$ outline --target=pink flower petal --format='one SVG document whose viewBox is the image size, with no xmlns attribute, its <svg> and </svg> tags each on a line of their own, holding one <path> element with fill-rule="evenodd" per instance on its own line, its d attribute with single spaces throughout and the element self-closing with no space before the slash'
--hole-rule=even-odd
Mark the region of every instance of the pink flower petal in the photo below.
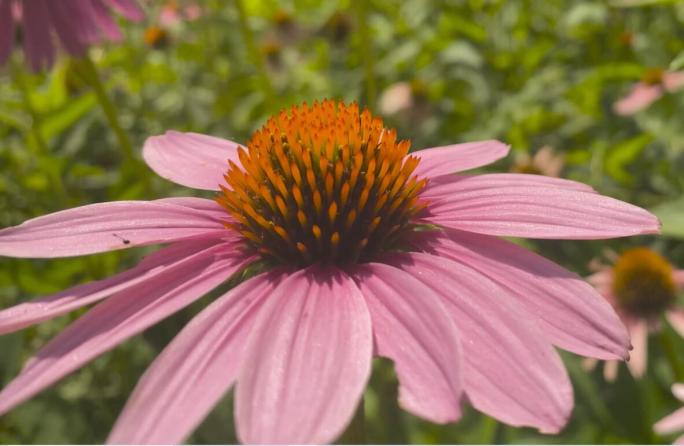
<svg viewBox="0 0 684 446">
<path fill-rule="evenodd" d="M 34 0 L 27 2 L 22 2 L 23 34 L 24 39 L 25 55 L 30 66 L 34 71 L 38 71 L 44 68 L 49 68 L 53 65 L 55 56 L 55 51 L 50 33 L 53 28 L 50 19 L 47 8 L 46 0 Z"/>
<path fill-rule="evenodd" d="M 501 188 L 518 187 L 541 188 L 553 188 L 573 190 L 596 193 L 596 191 L 590 186 L 582 183 L 564 179 L 540 175 L 524 174 L 501 173 L 497 174 L 483 174 L 475 176 L 444 176 L 430 180 L 421 193 L 421 198 L 427 199 L 428 201 L 436 203 L 443 199 L 449 200 L 453 191 L 454 185 L 454 181 L 460 178 L 466 181 L 476 180 L 479 184 L 465 185 L 468 187 L 467 191 L 476 192 L 478 186 L 484 191 L 492 187 Z"/>
<path fill-rule="evenodd" d="M 684 288 L 684 270 L 674 270 L 673 273 L 673 278 L 676 286 L 680 288 Z"/>
<path fill-rule="evenodd" d="M 671 387 L 672 392 L 675 397 L 681 401 L 684 402 L 684 383 L 673 383 Z"/>
<path fill-rule="evenodd" d="M 665 315 L 669 323 L 672 327 L 680 336 L 684 338 L 684 309 L 676 307 L 668 311 L 667 311 Z"/>
<path fill-rule="evenodd" d="M 650 85 L 639 82 L 633 87 L 631 92 L 625 97 L 616 102 L 613 107 L 615 112 L 619 115 L 631 115 L 645 109 L 662 96 L 664 92 L 662 86 L 658 85 Z"/>
<path fill-rule="evenodd" d="M 106 442 L 112 444 L 178 444 L 184 440 L 222 397 L 235 380 L 242 363 L 244 345 L 255 318 L 262 305 L 285 276 L 277 271 L 255 277 L 234 288 L 214 302 L 191 321 L 174 339 L 148 369 L 138 383 Z"/>
<path fill-rule="evenodd" d="M 669 92 L 674 92 L 684 87 L 684 71 L 673 72 L 669 71 L 664 73 L 662 81 L 665 89 Z"/>
<path fill-rule="evenodd" d="M 153 202 L 187 207 L 201 212 L 219 222 L 234 221 L 234 218 L 220 205 L 216 201 L 208 199 L 193 197 L 171 197 L 154 200 Z"/>
<path fill-rule="evenodd" d="M 96 0 L 91 3 L 93 10 L 93 15 L 95 22 L 99 28 L 110 41 L 120 41 L 123 37 L 121 31 L 105 5 L 100 1 Z"/>
<path fill-rule="evenodd" d="M 14 21 L 12 13 L 11 0 L 0 0 L 0 66 L 2 66 L 8 59 L 12 51 L 15 38 L 15 32 Z"/>
<path fill-rule="evenodd" d="M 338 269 L 311 267 L 296 272 L 280 284 L 261 311 L 246 347 L 244 360 L 235 390 L 235 412 L 238 435 L 244 443 L 329 443 L 339 436 L 351 419 L 360 400 L 370 373 L 372 350 L 371 322 L 363 297 L 351 279 Z"/>
<path fill-rule="evenodd" d="M 515 297 L 516 301 L 527 308 L 528 314 L 553 344 L 581 355 L 605 359 L 623 359 L 628 357 L 629 337 L 624 326 L 610 304 L 579 276 L 540 256 L 510 242 L 487 236 L 453 230 L 418 233 L 415 239 L 416 246 L 428 252 L 443 256 L 469 266 L 500 285 Z"/>
<path fill-rule="evenodd" d="M 518 185 L 513 181 L 509 183 L 499 181 L 496 175 L 479 175 L 466 177 L 454 177 L 451 183 L 440 185 L 441 196 L 429 205 L 424 215 L 428 222 L 456 229 L 493 235 L 525 237 L 543 239 L 600 239 L 660 232 L 660 224 L 657 218 L 646 210 L 612 198 L 589 192 L 558 187 L 535 187 L 527 184 Z"/>
<path fill-rule="evenodd" d="M 646 370 L 648 351 L 648 327 L 646 322 L 642 320 L 632 320 L 626 324 L 630 333 L 631 338 L 631 342 L 633 346 L 627 366 L 634 377 L 639 378 L 643 376 Z"/>
<path fill-rule="evenodd" d="M 495 140 L 488 140 L 424 149 L 410 154 L 421 159 L 415 171 L 416 175 L 433 178 L 438 176 L 475 168 L 490 164 L 506 156 L 510 150 L 510 146 Z"/>
<path fill-rule="evenodd" d="M 238 144 L 228 140 L 195 133 L 182 133 L 168 130 L 165 134 L 148 138 L 143 149 L 143 156 L 148 165 L 160 176 L 178 184 L 198 189 L 219 190 L 219 184 L 225 184 L 224 175 L 228 169 L 228 159 L 240 166 L 237 152 Z"/>
<path fill-rule="evenodd" d="M 448 316 L 437 294 L 406 273 L 394 267 L 378 263 L 371 263 L 355 268 L 353 275 L 366 300 L 371 314 L 377 355 L 389 358 L 395 363 L 395 370 L 399 379 L 399 404 L 406 410 L 422 418 L 438 423 L 445 423 L 459 419 L 462 413 L 460 405 L 463 389 L 461 348 L 456 328 Z"/>
<path fill-rule="evenodd" d="M 684 430 L 684 407 L 683 407 L 662 419 L 656 423 L 653 427 L 655 432 L 661 435 L 665 435 Z"/>
<path fill-rule="evenodd" d="M 0 255 L 4 256 L 41 258 L 75 256 L 172 241 L 224 230 L 228 236 L 231 232 L 223 227 L 222 223 L 212 218 L 212 214 L 182 206 L 159 202 L 133 201 L 114 202 L 93 204 L 62 211 L 28 220 L 20 225 L 0 230 Z"/>
<path fill-rule="evenodd" d="M 614 382 L 618 376 L 619 366 L 619 362 L 614 360 L 610 360 L 605 362 L 603 372 L 604 379 L 608 382 Z"/>
<path fill-rule="evenodd" d="M 0 416 L 51 385 L 91 360 L 191 303 L 243 268 L 255 259 L 243 256 L 232 244 L 219 244 L 192 256 L 168 269 L 150 280 L 112 296 L 89 311 L 46 345 L 27 363 L 21 373 L 0 392 Z"/>
<path fill-rule="evenodd" d="M 87 7 L 77 1 L 59 2 L 49 1 L 46 3 L 53 26 L 64 48 L 72 55 L 82 56 L 90 43 L 96 42 L 98 38 L 98 33 L 94 21 L 87 15 Z"/>
<path fill-rule="evenodd" d="M 98 301 L 116 293 L 122 292 L 165 273 L 167 269 L 175 267 L 179 262 L 183 263 L 185 259 L 218 243 L 217 239 L 205 241 L 179 242 L 169 247 L 159 250 L 147 257 L 137 266 L 109 278 L 77 286 L 58 293 L 32 300 L 0 311 L 0 335 L 12 332 L 58 316 Z"/>
<path fill-rule="evenodd" d="M 463 371 L 465 392 L 474 407 L 510 425 L 536 427 L 546 433 L 558 433 L 567 422 L 573 406 L 572 388 L 564 367 L 558 355 L 523 307 L 518 305 L 508 291 L 470 267 L 436 256 L 420 253 L 405 253 L 392 256 L 392 263 L 423 283 L 424 287 L 438 294 L 459 331 L 463 350 Z M 426 291 L 411 294 L 412 299 L 419 295 L 422 305 Z"/>
<path fill-rule="evenodd" d="M 139 7 L 135 0 L 101 0 L 103 1 L 116 10 L 126 18 L 132 21 L 139 21 L 144 18 L 144 14 L 143 10 Z"/>
</svg>

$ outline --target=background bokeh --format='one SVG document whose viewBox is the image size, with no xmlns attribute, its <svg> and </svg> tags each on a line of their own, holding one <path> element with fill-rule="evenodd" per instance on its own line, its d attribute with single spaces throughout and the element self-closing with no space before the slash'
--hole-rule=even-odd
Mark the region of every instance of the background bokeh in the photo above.
<svg viewBox="0 0 684 446">
<path fill-rule="evenodd" d="M 166 25 L 158 19 L 164 0 L 144 3 L 148 18 L 139 24 L 124 23 L 125 42 L 94 47 L 90 52 L 138 158 L 145 138 L 172 129 L 205 133 L 244 142 L 269 114 L 285 106 L 325 98 L 356 100 L 380 114 L 417 148 L 493 137 L 512 144 L 512 155 L 489 169 L 503 172 L 516 168 L 515 161 L 548 145 L 565 158 L 564 176 L 591 184 L 600 192 L 655 210 L 664 221 L 664 236 L 604 241 L 520 241 L 527 246 L 582 275 L 589 274 L 588 263 L 608 248 L 618 251 L 644 244 L 663 252 L 672 263 L 684 269 L 684 92 L 669 94 L 634 116 L 616 116 L 612 107 L 649 68 L 684 69 L 684 1 L 485 0 L 243 1 L 254 40 L 244 39 L 238 10 L 232 1 L 197 1 L 202 15 Z M 50 72 L 34 75 L 21 68 L 21 52 L 14 52 L 15 64 L 0 69 L 0 227 L 15 225 L 29 218 L 73 206 L 103 201 L 156 198 L 190 193 L 126 160 L 91 88 L 82 79 L 77 65 L 64 56 Z M 679 406 L 668 390 L 673 381 L 683 380 L 684 342 L 666 325 L 662 334 L 652 336 L 647 375 L 635 381 L 622 365 L 616 383 L 606 383 L 599 370 L 585 373 L 577 356 L 562 353 L 574 385 L 576 404 L 571 421 L 559 436 L 544 436 L 531 429 L 508 428 L 468 407 L 461 422 L 443 426 L 430 424 L 401 411 L 396 404 L 396 381 L 391 363 L 377 360 L 365 400 L 369 443 L 663 443 L 673 439 L 654 435 L 651 424 Z M 190 318 L 210 300 L 210 296 L 100 358 L 51 389 L 0 418 L 0 443 L 102 443 L 131 390 L 147 365 Z M 50 261 L 0 258 L 0 307 L 113 274 L 133 264 L 146 249 Z M 0 385 L 5 385 L 37 349 L 82 313 L 76 313 L 0 338 Z M 235 442 L 231 395 L 227 396 L 189 440 L 198 443 Z M 46 147 L 37 143 L 35 122 Z M 675 356 L 664 353 L 671 346 Z"/>
</svg>

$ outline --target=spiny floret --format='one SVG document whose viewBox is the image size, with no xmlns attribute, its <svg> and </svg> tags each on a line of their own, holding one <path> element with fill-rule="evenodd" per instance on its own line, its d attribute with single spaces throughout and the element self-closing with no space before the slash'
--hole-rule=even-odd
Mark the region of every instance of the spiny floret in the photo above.
<svg viewBox="0 0 684 446">
<path fill-rule="evenodd" d="M 673 304 L 676 298 L 676 288 L 674 282 L 671 265 L 661 256 L 648 248 L 640 247 L 625 251 L 616 263 L 613 269 L 613 291 L 621 306 L 628 312 L 640 317 L 656 317 Z"/>
<path fill-rule="evenodd" d="M 379 252 L 393 247 L 402 233 L 410 227 L 410 220 L 424 205 L 418 201 L 418 194 L 427 181 L 412 174 L 419 162 L 418 158 L 407 155 L 410 145 L 408 140 L 397 141 L 396 130 L 384 128 L 382 119 L 372 116 L 367 109 L 360 112 L 357 104 L 348 105 L 327 100 L 310 106 L 305 103 L 268 120 L 262 128 L 253 134 L 246 148 L 239 148 L 240 167 L 231 161 L 225 177 L 226 184 L 217 200 L 238 222 L 228 224 L 240 232 L 262 254 L 277 261 L 290 264 L 334 263 L 339 264 L 368 260 Z"/>
</svg>

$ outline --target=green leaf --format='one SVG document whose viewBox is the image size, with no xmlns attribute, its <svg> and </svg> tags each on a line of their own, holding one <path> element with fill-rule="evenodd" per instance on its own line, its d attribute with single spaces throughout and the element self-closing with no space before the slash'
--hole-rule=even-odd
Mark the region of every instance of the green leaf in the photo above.
<svg viewBox="0 0 684 446">
<path fill-rule="evenodd" d="M 662 226 L 662 235 L 684 239 L 684 197 L 676 200 L 664 203 L 653 208 L 650 210 L 661 220 Z"/>
</svg>

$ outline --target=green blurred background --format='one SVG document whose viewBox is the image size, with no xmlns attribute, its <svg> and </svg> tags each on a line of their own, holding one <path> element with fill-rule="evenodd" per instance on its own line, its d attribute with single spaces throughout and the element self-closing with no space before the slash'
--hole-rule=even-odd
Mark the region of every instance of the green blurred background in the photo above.
<svg viewBox="0 0 684 446">
<path fill-rule="evenodd" d="M 512 145 L 513 154 L 489 169 L 503 172 L 516 168 L 515 161 L 548 145 L 565 158 L 564 176 L 591 184 L 601 192 L 657 211 L 664 223 L 664 236 L 605 241 L 525 241 L 525 245 L 581 274 L 589 274 L 587 264 L 607 247 L 619 251 L 643 244 L 659 249 L 673 264 L 684 268 L 684 93 L 669 94 L 635 116 L 621 117 L 613 112 L 613 102 L 624 96 L 648 68 L 684 69 L 684 1 L 488 0 L 243 1 L 252 43 L 242 31 L 239 10 L 233 1 L 199 1 L 201 17 L 162 27 L 157 17 L 165 1 L 145 2 L 146 21 L 124 24 L 125 42 L 99 46 L 90 52 L 137 158 L 145 138 L 171 129 L 200 132 L 244 142 L 268 115 L 282 107 L 323 98 L 355 100 L 384 116 L 416 148 L 495 137 Z M 17 224 L 26 219 L 65 208 L 102 201 L 156 198 L 194 193 L 163 180 L 125 158 L 92 89 L 84 81 L 79 64 L 64 57 L 50 72 L 34 76 L 20 68 L 21 53 L 16 51 L 14 67 L 0 68 L 0 228 Z M 684 362 L 684 343 L 667 325 L 662 335 L 652 335 L 647 376 L 636 382 L 622 365 L 616 383 L 605 383 L 600 371 L 584 372 L 579 357 L 562 353 L 575 388 L 576 407 L 567 428 L 557 437 L 505 426 L 469 408 L 460 423 L 442 426 L 430 424 L 401 411 L 396 404 L 396 379 L 389 362 L 376 361 L 372 382 L 365 397 L 369 443 L 653 443 L 673 441 L 653 434 L 651 424 L 678 407 L 668 387 L 680 377 L 662 347 L 673 343 L 680 365 Z M 102 443 L 142 371 L 182 326 L 213 297 L 209 297 L 131 340 L 0 419 L 0 443 Z M 51 261 L 0 259 L 0 308 L 115 273 L 135 263 L 146 249 Z M 0 385 L 6 384 L 37 349 L 82 313 L 76 313 L 0 338 Z M 231 395 L 227 396 L 189 440 L 198 443 L 235 442 Z"/>
</svg>

